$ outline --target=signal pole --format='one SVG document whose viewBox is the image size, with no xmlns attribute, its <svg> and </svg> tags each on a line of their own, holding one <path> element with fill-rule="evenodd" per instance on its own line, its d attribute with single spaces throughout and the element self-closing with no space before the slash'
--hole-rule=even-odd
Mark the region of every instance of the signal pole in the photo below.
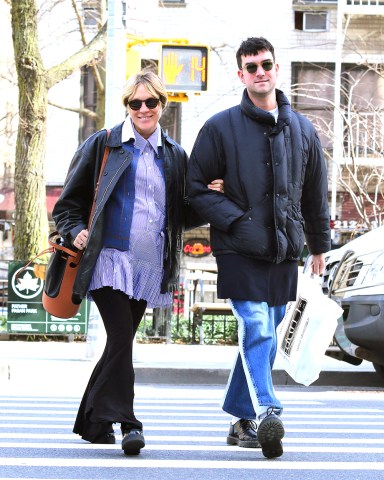
<svg viewBox="0 0 384 480">
<path fill-rule="evenodd" d="M 122 0 L 108 0 L 107 46 L 106 53 L 106 81 L 105 104 L 105 127 L 109 128 L 125 119 L 124 108 L 121 101 L 121 92 L 126 79 L 126 32 L 123 23 L 123 4 Z"/>
</svg>

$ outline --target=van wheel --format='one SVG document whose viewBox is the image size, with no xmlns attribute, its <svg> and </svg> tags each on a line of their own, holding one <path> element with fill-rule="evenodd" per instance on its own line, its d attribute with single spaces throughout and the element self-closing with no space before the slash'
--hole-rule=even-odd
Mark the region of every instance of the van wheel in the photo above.
<svg viewBox="0 0 384 480">
<path fill-rule="evenodd" d="M 383 379 L 384 379 L 384 365 L 375 363 L 373 363 L 375 370 L 379 376 Z"/>
</svg>

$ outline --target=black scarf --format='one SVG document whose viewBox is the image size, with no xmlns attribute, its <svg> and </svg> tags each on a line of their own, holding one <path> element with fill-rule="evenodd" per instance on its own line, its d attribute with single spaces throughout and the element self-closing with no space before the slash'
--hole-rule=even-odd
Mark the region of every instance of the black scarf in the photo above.
<svg viewBox="0 0 384 480">
<path fill-rule="evenodd" d="M 244 90 L 240 106 L 243 113 L 258 122 L 266 124 L 271 126 L 273 133 L 279 133 L 283 128 L 285 126 L 291 124 L 291 108 L 288 100 L 284 93 L 280 90 L 276 88 L 276 98 L 279 110 L 279 114 L 277 122 L 275 124 L 275 118 L 268 112 L 255 106 L 250 99 L 246 88 Z"/>
</svg>

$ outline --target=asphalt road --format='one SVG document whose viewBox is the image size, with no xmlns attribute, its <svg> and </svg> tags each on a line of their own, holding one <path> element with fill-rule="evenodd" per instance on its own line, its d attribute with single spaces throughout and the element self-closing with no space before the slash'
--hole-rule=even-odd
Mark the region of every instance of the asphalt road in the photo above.
<svg viewBox="0 0 384 480">
<path fill-rule="evenodd" d="M 384 477 L 384 395 L 381 390 L 319 387 L 278 387 L 277 392 L 285 407 L 283 418 L 286 431 L 283 456 L 273 460 L 266 460 L 259 449 L 249 449 L 226 445 L 229 417 L 218 406 L 223 393 L 223 386 L 183 386 L 152 384 L 138 384 L 136 390 L 136 414 L 143 421 L 146 445 L 138 457 L 127 457 L 122 453 L 117 424 L 115 429 L 118 441 L 116 445 L 90 445 L 71 432 L 80 397 L 72 393 L 56 395 L 52 381 L 51 394 L 41 396 L 32 386 L 24 385 L 24 393 L 0 394 L 0 480 L 20 478 L 28 479 L 85 480 L 127 479 L 132 480 L 200 480 L 205 477 L 214 480 L 232 480 L 237 477 L 267 480 L 285 479 L 306 480 L 376 480 Z"/>
</svg>

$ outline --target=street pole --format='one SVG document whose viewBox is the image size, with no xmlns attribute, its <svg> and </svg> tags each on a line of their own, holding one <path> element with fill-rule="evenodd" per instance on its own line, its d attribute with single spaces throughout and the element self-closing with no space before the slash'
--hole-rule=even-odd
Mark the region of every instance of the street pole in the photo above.
<svg viewBox="0 0 384 480">
<path fill-rule="evenodd" d="M 335 57 L 334 90 L 334 129 L 333 152 L 332 172 L 331 183 L 331 219 L 336 220 L 337 198 L 337 191 L 339 171 L 339 165 L 343 155 L 343 122 L 341 110 L 341 71 L 342 51 L 344 40 L 343 27 L 343 23 L 344 7 L 343 9 L 344 0 L 338 1 L 337 12 L 337 33 Z M 334 238 L 334 230 L 332 230 L 332 238 Z"/>
<path fill-rule="evenodd" d="M 126 79 L 126 32 L 123 23 L 123 13 L 122 0 L 108 0 L 107 46 L 106 53 L 106 81 L 105 104 L 105 126 L 109 128 L 118 123 L 124 120 L 124 108 L 121 100 L 122 88 Z"/>
<path fill-rule="evenodd" d="M 121 100 L 122 88 L 126 79 L 126 34 L 122 17 L 123 13 L 122 4 L 122 0 L 108 0 L 107 46 L 106 53 L 106 80 L 105 103 L 105 127 L 110 128 L 116 124 L 121 122 L 125 119 L 124 107 Z M 87 348 L 86 357 L 92 359 L 101 355 L 103 345 L 105 345 L 106 337 L 105 329 L 99 311 L 92 301 L 88 327 L 89 333 L 87 336 Z"/>
</svg>

